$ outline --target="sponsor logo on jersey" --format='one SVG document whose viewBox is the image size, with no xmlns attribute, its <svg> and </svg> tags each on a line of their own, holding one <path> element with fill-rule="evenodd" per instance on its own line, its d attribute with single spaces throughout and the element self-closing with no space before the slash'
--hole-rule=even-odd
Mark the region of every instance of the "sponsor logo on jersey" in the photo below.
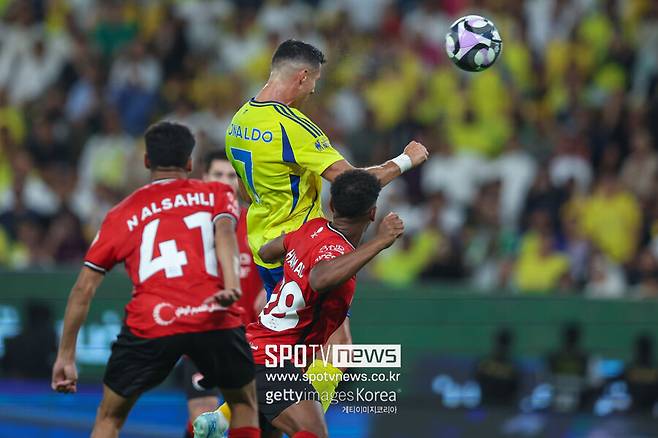
<svg viewBox="0 0 658 438">
<path fill-rule="evenodd" d="M 205 304 L 205 303 L 199 306 L 182 306 L 176 307 L 170 303 L 166 302 L 162 302 L 154 306 L 152 314 L 155 323 L 161 326 L 166 326 L 170 325 L 180 318 L 188 316 L 192 316 L 203 313 L 211 313 L 223 310 L 227 309 L 226 308 L 216 303 Z"/>
<path fill-rule="evenodd" d="M 329 245 L 325 245 L 320 248 L 320 252 L 337 252 L 342 255 L 346 254 L 345 253 L 345 248 L 341 245 L 327 244 Z"/>
<path fill-rule="evenodd" d="M 317 263 L 324 260 L 331 260 L 336 258 L 336 255 L 331 253 L 322 253 L 315 259 L 314 263 Z"/>
<path fill-rule="evenodd" d="M 317 139 L 315 142 L 315 147 L 318 151 L 322 151 L 330 147 L 331 146 L 329 141 L 325 138 L 323 139 Z"/>
<path fill-rule="evenodd" d="M 315 231 L 315 232 L 311 234 L 311 239 L 317 238 L 316 237 L 320 234 L 319 233 L 323 231 L 324 227 L 322 226 Z"/>
</svg>

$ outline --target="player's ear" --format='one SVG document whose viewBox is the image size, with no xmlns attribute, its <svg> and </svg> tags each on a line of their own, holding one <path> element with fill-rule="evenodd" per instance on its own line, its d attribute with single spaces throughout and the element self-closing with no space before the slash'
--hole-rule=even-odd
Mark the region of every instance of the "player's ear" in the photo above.
<svg viewBox="0 0 658 438">
<path fill-rule="evenodd" d="M 369 214 L 369 218 L 371 222 L 374 222 L 375 220 L 377 208 L 376 206 L 375 206 L 371 208 Z"/>
<path fill-rule="evenodd" d="M 185 169 L 188 173 L 192 171 L 192 157 L 188 158 Z"/>
<path fill-rule="evenodd" d="M 332 214 L 332 217 L 335 212 L 333 203 L 333 199 L 330 198 L 329 205 L 330 210 Z"/>
<path fill-rule="evenodd" d="M 145 152 L 144 157 L 144 165 L 146 169 L 150 169 L 150 162 L 147 154 Z"/>
</svg>

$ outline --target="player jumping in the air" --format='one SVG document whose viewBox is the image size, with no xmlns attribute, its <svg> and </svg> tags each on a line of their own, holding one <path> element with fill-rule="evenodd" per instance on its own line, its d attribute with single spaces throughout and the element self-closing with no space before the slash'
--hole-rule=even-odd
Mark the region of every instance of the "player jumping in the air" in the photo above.
<svg viewBox="0 0 658 438">
<path fill-rule="evenodd" d="M 203 387 L 219 387 L 233 412 L 230 438 L 259 438 L 253 361 L 242 324 L 240 308 L 232 306 L 241 296 L 237 262 L 238 252 L 235 230 L 239 214 L 237 202 L 230 187 L 220 183 L 207 183 L 186 178 L 191 167 L 190 157 L 195 141 L 189 129 L 179 124 L 163 122 L 150 127 L 145 136 L 146 146 L 145 166 L 151 171 L 151 183 L 137 190 L 108 213 L 85 258 L 85 263 L 69 296 L 59 349 L 52 376 L 52 388 L 59 392 L 75 392 L 77 388 L 75 353 L 77 334 L 87 315 L 92 298 L 105 273 L 118 263 L 123 262 L 134 286 L 132 298 L 126 307 L 125 324 L 115 343 L 105 372 L 103 394 L 92 434 L 93 438 L 116 437 L 132 407 L 142 393 L 162 382 L 182 355 L 189 355 L 204 375 Z M 221 280 L 219 276 L 218 260 L 221 267 Z"/>
<path fill-rule="evenodd" d="M 242 320 L 245 326 L 257 320 L 258 315 L 265 304 L 265 292 L 250 250 L 247 239 L 246 218 L 246 208 L 240 207 L 240 215 L 237 227 L 237 236 L 240 255 L 240 278 L 242 297 L 234 304 L 243 308 Z M 189 418 L 193 420 L 203 413 L 214 410 L 218 404 L 218 392 L 216 388 L 206 389 L 197 384 L 203 376 L 190 358 L 184 358 L 183 363 L 184 384 L 188 403 Z M 238 189 L 238 177 L 223 151 L 214 151 L 205 156 L 203 180 L 207 182 L 218 182 L 230 185 L 236 192 Z M 227 428 L 230 417 L 227 409 L 221 418 L 222 424 L 217 425 L 223 430 Z M 208 432 L 202 428 L 208 423 L 197 423 L 198 435 L 202 436 Z M 193 438 L 192 423 L 189 421 L 186 436 Z"/>
<path fill-rule="evenodd" d="M 384 218 L 373 238 L 361 245 L 361 240 L 369 224 L 374 221 L 380 184 L 374 176 L 362 170 L 354 170 L 338 175 L 331 188 L 331 202 L 332 220 L 317 218 L 306 222 L 299 230 L 279 237 L 264 245 L 259 252 L 261 259 L 268 262 L 283 260 L 284 275 L 257 322 L 248 326 L 247 334 L 254 356 L 259 407 L 263 436 L 272 437 L 280 436 L 281 430 L 290 436 L 304 431 L 306 438 L 327 438 L 327 429 L 320 400 L 326 395 L 317 392 L 301 375 L 302 371 L 289 361 L 280 363 L 285 354 L 283 347 L 306 345 L 306 356 L 295 358 L 295 363 L 312 363 L 314 350 L 324 346 L 330 336 L 343 322 L 351 305 L 356 285 L 356 273 L 380 252 L 391 245 L 404 232 L 403 222 L 392 212 Z M 275 374 L 300 374 L 298 378 L 276 378 Z M 303 349 L 288 347 L 287 351 L 299 352 Z M 268 361 L 276 367 L 266 367 Z"/>
<path fill-rule="evenodd" d="M 300 41 L 288 40 L 279 45 L 273 56 L 269 80 L 257 96 L 244 104 L 233 117 L 226 134 L 226 153 L 241 179 L 241 193 L 252 200 L 247 217 L 249 243 L 269 298 L 274 287 L 282 277 L 283 269 L 279 261 L 268 262 L 258 257 L 257 252 L 263 244 L 283 233 L 294 231 L 310 220 L 324 216 L 320 200 L 322 178 L 332 182 L 345 171 L 355 169 L 331 145 L 329 139 L 321 129 L 297 109 L 314 90 L 326 58 L 319 49 Z M 380 165 L 364 169 L 377 178 L 383 187 L 402 173 L 425 162 L 429 154 L 422 144 L 411 141 L 400 155 Z M 336 344 L 352 343 L 347 319 L 333 334 L 329 342 Z M 330 382 L 314 380 L 317 390 L 333 393 L 337 380 Z M 313 372 L 341 374 L 339 370 L 329 364 L 312 367 Z"/>
</svg>

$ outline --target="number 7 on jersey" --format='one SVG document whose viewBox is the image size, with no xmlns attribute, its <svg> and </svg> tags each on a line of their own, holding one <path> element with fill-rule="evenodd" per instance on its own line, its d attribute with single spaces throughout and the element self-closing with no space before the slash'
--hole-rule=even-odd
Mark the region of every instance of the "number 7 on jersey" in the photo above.
<svg viewBox="0 0 658 438">
<path fill-rule="evenodd" d="M 252 155 L 251 151 L 231 147 L 231 153 L 234 159 L 244 164 L 244 171 L 247 182 L 255 203 L 260 203 L 260 198 L 257 193 L 255 187 L 253 176 L 253 166 Z"/>
</svg>

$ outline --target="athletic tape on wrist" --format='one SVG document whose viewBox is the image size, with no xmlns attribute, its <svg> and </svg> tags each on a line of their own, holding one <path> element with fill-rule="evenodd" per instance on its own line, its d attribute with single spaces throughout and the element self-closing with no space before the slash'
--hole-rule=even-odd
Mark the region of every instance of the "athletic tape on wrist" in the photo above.
<svg viewBox="0 0 658 438">
<path fill-rule="evenodd" d="M 399 167 L 402 173 L 406 172 L 412 168 L 412 161 L 410 157 L 406 154 L 404 154 L 404 153 L 390 160 Z"/>
</svg>

